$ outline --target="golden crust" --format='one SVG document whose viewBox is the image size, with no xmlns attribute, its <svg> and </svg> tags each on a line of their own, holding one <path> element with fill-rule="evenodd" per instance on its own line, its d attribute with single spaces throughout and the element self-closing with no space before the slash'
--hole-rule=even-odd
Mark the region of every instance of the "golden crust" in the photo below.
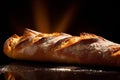
<svg viewBox="0 0 120 80">
<path fill-rule="evenodd" d="M 8 57 L 16 59 L 38 61 L 48 61 L 55 62 L 72 63 L 85 64 L 100 65 L 119 66 L 120 66 L 120 44 L 112 42 L 100 36 L 98 36 L 94 34 L 85 33 L 81 33 L 80 36 L 74 36 L 64 33 L 53 33 L 49 34 L 45 33 L 42 33 L 28 29 L 25 29 L 23 36 L 14 35 L 7 39 L 4 44 L 4 52 Z"/>
</svg>

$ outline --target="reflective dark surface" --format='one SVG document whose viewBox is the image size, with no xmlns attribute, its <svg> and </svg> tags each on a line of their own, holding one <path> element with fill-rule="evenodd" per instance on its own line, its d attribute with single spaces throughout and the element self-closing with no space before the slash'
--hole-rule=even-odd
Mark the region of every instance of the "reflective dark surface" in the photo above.
<svg viewBox="0 0 120 80">
<path fill-rule="evenodd" d="M 73 65 L 67 64 L 68 65 L 64 64 L 49 63 L 45 63 L 37 62 L 33 63 L 27 62 L 29 63 L 23 62 L 25 63 L 21 62 L 15 62 L 5 65 L 1 65 L 0 70 L 0 78 L 1 78 L 0 80 L 6 80 L 4 79 L 9 80 L 120 80 L 120 73 L 119 68 L 115 67 L 110 68 L 106 67 L 94 66 L 78 65 L 74 64 Z"/>
</svg>

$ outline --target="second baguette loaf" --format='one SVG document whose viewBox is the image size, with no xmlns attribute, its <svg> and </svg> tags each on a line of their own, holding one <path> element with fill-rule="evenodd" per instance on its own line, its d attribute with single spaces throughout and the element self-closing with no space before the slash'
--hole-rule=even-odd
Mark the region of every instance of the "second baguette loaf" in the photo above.
<svg viewBox="0 0 120 80">
<path fill-rule="evenodd" d="M 120 66 L 120 44 L 110 41 L 100 36 L 94 35 L 96 34 L 85 33 L 81 33 L 80 36 L 73 36 L 69 34 L 63 33 L 53 33 L 49 34 L 45 33 L 41 33 L 33 30 L 27 29 L 25 29 L 24 34 L 21 36 L 19 36 L 15 34 L 6 40 L 4 44 L 4 53 L 9 57 L 14 59 L 23 60 L 42 61 L 58 62 L 69 63 L 87 64 L 91 65 L 95 65 L 114 66 Z"/>
</svg>

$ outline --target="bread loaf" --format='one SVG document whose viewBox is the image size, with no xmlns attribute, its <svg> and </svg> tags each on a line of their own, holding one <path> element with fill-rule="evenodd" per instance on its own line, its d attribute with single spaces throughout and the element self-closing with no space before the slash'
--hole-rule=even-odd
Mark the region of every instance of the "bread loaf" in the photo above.
<svg viewBox="0 0 120 80">
<path fill-rule="evenodd" d="M 62 63 L 73 63 L 82 64 L 95 65 L 114 66 L 120 66 L 120 44 L 113 42 L 102 37 L 94 34 L 88 33 L 80 33 L 80 36 L 74 36 L 69 34 L 63 33 L 43 33 L 39 32 L 29 29 L 26 28 L 23 35 L 21 36 L 17 36 L 19 35 L 15 34 L 6 40 L 4 44 L 4 53 L 9 57 L 13 59 L 22 60 L 41 61 L 55 62 Z"/>
</svg>

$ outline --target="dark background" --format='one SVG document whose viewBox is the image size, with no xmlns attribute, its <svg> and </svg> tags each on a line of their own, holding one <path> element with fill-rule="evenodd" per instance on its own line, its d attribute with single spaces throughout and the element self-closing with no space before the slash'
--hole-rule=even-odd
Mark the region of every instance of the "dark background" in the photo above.
<svg viewBox="0 0 120 80">
<path fill-rule="evenodd" d="M 55 22 L 57 19 L 57 17 L 60 17 L 62 12 L 64 12 L 66 7 L 70 4 L 75 3 L 77 6 L 77 11 L 74 18 L 70 24 L 68 29 L 64 32 L 74 35 L 79 35 L 80 32 L 86 32 L 93 33 L 97 35 L 103 36 L 105 38 L 110 40 L 114 42 L 120 43 L 119 33 L 120 19 L 120 12 L 119 3 L 111 0 L 108 1 L 104 0 L 94 0 L 96 1 L 90 0 L 46 0 L 46 4 L 48 4 L 49 8 L 49 15 L 51 20 L 51 24 Z M 35 25 L 33 19 L 32 9 L 32 5 L 31 5 L 34 0 L 3 0 L 5 1 L 0 1 L 0 62 L 2 61 L 6 61 L 10 60 L 3 54 L 3 45 L 6 39 L 15 33 L 20 34 L 22 34 L 22 32 L 25 27 L 30 28 L 35 30 L 37 29 L 33 26 Z"/>
</svg>

